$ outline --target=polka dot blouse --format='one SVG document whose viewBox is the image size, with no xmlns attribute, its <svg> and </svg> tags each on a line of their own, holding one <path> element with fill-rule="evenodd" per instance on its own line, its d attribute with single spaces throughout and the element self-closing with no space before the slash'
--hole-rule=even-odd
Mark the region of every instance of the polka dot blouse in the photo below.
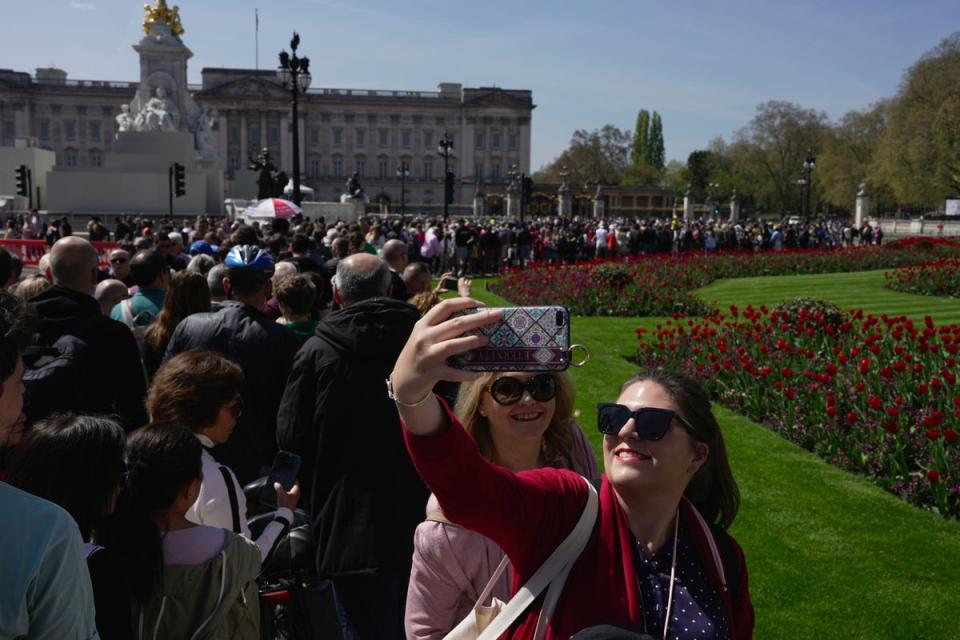
<svg viewBox="0 0 960 640">
<path fill-rule="evenodd" d="M 671 640 L 730 640 L 730 630 L 725 609 L 720 595 L 712 584 L 687 530 L 681 520 L 677 545 L 676 576 L 667 637 Z M 663 637 L 664 617 L 668 601 L 672 560 L 673 541 L 671 535 L 660 550 L 649 556 L 634 539 L 634 556 L 645 626 L 644 631 L 659 640 Z"/>
</svg>

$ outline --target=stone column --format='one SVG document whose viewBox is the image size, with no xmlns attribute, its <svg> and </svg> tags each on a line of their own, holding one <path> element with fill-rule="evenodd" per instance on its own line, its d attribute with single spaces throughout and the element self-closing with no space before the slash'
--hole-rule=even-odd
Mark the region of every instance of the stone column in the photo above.
<svg viewBox="0 0 960 640">
<path fill-rule="evenodd" d="M 855 224 L 857 228 L 862 227 L 864 221 L 869 219 L 869 195 L 866 188 L 866 182 L 860 184 L 856 198 L 855 213 Z"/>
<path fill-rule="evenodd" d="M 593 216 L 596 218 L 600 218 L 604 216 L 605 208 L 602 192 L 602 187 L 599 183 L 593 201 Z"/>
<path fill-rule="evenodd" d="M 730 205 L 730 216 L 729 221 L 732 225 L 739 221 L 740 207 L 740 203 L 735 188 L 731 196 Z"/>
<path fill-rule="evenodd" d="M 561 185 L 558 190 L 558 215 L 561 217 L 571 217 L 573 208 L 573 195 L 572 190 L 568 182 L 568 173 L 565 166 L 560 174 L 562 181 Z"/>
<path fill-rule="evenodd" d="M 695 200 L 690 189 L 684 194 L 684 209 L 683 218 L 684 222 L 693 222 L 695 215 Z"/>
<path fill-rule="evenodd" d="M 482 218 L 485 214 L 485 199 L 482 193 L 475 193 L 473 200 L 473 213 L 475 217 Z"/>
</svg>

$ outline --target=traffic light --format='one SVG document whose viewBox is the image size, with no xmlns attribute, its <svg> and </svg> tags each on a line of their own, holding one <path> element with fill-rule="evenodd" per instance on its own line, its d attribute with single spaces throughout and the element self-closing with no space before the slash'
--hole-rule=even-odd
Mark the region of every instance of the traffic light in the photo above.
<svg viewBox="0 0 960 640">
<path fill-rule="evenodd" d="M 24 165 L 19 165 L 16 169 L 16 183 L 17 195 L 25 197 L 29 197 L 30 193 L 30 189 L 28 177 L 28 168 Z"/>
<path fill-rule="evenodd" d="M 447 171 L 445 177 L 444 202 L 447 204 L 453 204 L 454 200 L 454 192 L 455 176 L 452 171 Z"/>
<path fill-rule="evenodd" d="M 176 197 L 181 197 L 185 195 L 185 170 L 184 166 L 178 163 L 174 163 L 173 167 L 174 171 L 174 193 Z"/>
</svg>

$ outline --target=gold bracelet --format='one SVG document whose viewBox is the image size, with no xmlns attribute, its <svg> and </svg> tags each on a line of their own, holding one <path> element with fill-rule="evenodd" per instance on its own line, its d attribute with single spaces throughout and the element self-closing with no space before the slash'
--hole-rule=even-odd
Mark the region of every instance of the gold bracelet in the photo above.
<svg viewBox="0 0 960 640">
<path fill-rule="evenodd" d="M 391 376 L 386 379 L 387 393 L 388 397 L 396 403 L 397 405 L 405 407 L 415 407 L 420 405 L 427 401 L 433 394 L 432 390 L 427 393 L 422 399 L 414 403 L 407 403 L 400 400 L 394 393 L 392 379 L 392 373 Z"/>
</svg>

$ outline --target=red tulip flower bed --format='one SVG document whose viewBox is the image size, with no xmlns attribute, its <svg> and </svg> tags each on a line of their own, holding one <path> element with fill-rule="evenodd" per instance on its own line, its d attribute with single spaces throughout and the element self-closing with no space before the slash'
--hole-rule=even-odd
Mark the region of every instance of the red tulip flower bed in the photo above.
<svg viewBox="0 0 960 640">
<path fill-rule="evenodd" d="M 960 326 L 935 326 L 929 317 L 920 325 L 904 317 L 872 316 L 859 311 L 844 312 L 813 301 L 781 310 L 730 307 L 729 313 L 715 312 L 695 319 L 680 315 L 658 326 L 652 335 L 638 328 L 640 364 L 676 368 L 701 379 L 715 400 L 771 428 L 836 465 L 862 473 L 902 498 L 950 517 L 960 517 L 960 388 L 957 384 Z"/>
<path fill-rule="evenodd" d="M 887 273 L 888 287 L 894 290 L 910 293 L 939 296 L 960 296 L 960 258 L 942 258 L 936 260 L 898 269 Z"/>
<path fill-rule="evenodd" d="M 574 315 L 597 316 L 667 316 L 680 312 L 700 315 L 708 308 L 690 293 L 720 278 L 845 272 L 902 267 L 926 261 L 938 255 L 960 255 L 960 247 L 946 243 L 938 244 L 925 241 L 912 243 L 903 241 L 880 247 L 870 246 L 836 250 L 800 250 L 762 253 L 736 252 L 709 254 L 687 253 L 676 256 L 658 255 L 643 257 L 627 263 L 598 261 L 573 265 L 536 265 L 506 272 L 489 289 L 518 305 L 565 305 Z"/>
</svg>

